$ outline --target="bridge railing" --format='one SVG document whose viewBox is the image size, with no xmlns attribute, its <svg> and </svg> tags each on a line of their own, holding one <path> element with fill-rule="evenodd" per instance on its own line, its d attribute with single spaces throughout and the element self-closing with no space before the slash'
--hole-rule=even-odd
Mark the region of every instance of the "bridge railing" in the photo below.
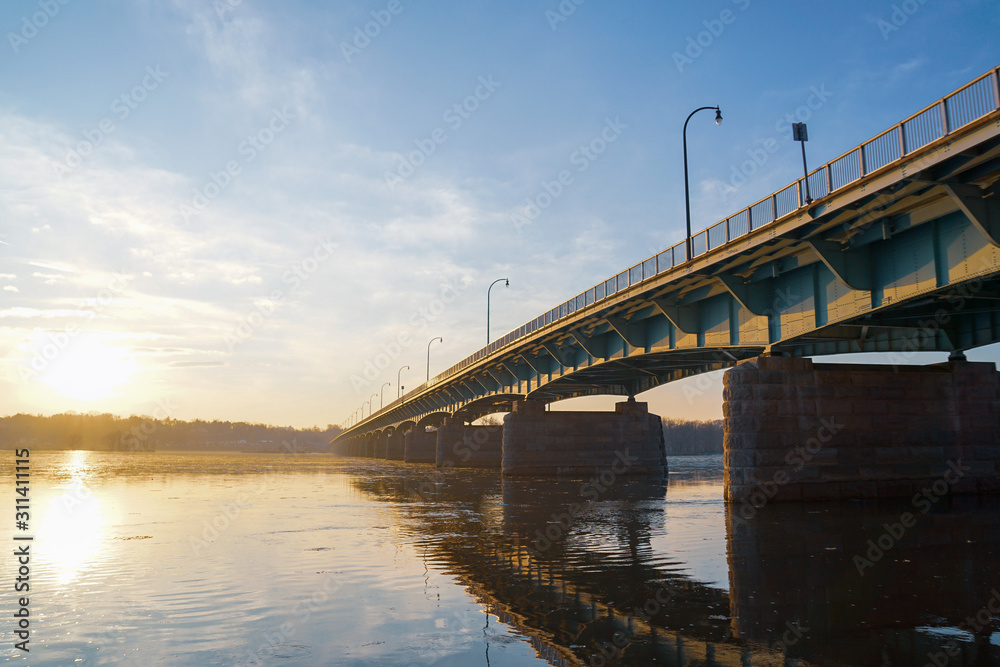
<svg viewBox="0 0 1000 667">
<path fill-rule="evenodd" d="M 804 180 L 808 177 L 809 193 L 815 200 L 828 196 L 864 177 L 886 168 L 927 145 L 946 138 L 950 133 L 1000 109 L 1000 66 L 983 75 L 871 139 L 825 164 L 789 185 L 692 236 L 692 258 L 725 245 L 762 227 L 797 211 L 807 204 Z M 503 336 L 383 408 L 391 409 L 523 337 L 572 315 L 582 309 L 685 263 L 685 241 L 681 242 L 607 279 Z"/>
</svg>

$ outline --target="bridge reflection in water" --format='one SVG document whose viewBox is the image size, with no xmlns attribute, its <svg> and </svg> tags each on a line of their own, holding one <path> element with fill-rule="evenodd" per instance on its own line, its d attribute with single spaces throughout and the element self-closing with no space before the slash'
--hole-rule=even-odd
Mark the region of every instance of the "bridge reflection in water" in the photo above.
<svg viewBox="0 0 1000 667">
<path fill-rule="evenodd" d="M 587 480 L 511 479 L 490 471 L 460 471 L 371 463 L 351 482 L 367 496 L 399 505 L 400 536 L 425 554 L 428 564 L 456 576 L 488 613 L 527 636 L 539 655 L 553 665 L 798 665 L 1000 665 L 1000 625 L 987 612 L 1000 587 L 1000 499 L 942 498 L 924 515 L 908 501 L 871 503 L 841 502 L 766 506 L 748 521 L 738 505 L 722 505 L 721 463 L 716 458 L 707 469 L 677 460 L 669 484 L 622 479 L 601 490 L 584 484 Z M 721 527 L 724 514 L 727 547 L 713 558 L 729 563 L 729 584 L 698 580 L 704 567 L 686 555 Z M 906 510 L 914 514 L 916 523 L 900 534 L 895 527 Z M 679 533 L 688 544 L 666 544 L 665 539 Z"/>
</svg>

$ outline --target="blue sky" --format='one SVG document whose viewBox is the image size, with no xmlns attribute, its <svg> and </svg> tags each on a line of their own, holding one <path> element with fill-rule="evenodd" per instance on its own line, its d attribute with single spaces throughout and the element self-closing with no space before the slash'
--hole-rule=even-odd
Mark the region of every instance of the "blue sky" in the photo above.
<svg viewBox="0 0 1000 667">
<path fill-rule="evenodd" d="M 788 116 L 809 122 L 811 164 L 830 160 L 1000 63 L 996 2 L 771 2 L 732 0 L 693 3 L 511 2 L 180 0 L 37 0 L 0 6 L 0 343 L 0 413 L 94 410 L 311 426 L 342 422 L 387 381 L 386 400 L 395 395 L 397 370 L 411 389 L 424 380 L 427 342 L 436 335 L 429 373 L 436 374 L 483 346 L 486 288 L 495 278 L 510 277 L 511 287 L 492 290 L 491 329 L 496 336 L 684 237 L 681 125 L 695 107 L 720 104 L 726 121 L 717 128 L 706 111 L 689 125 L 693 226 L 699 230 L 796 179 L 801 156 L 789 137 Z M 661 415 L 709 418 L 722 414 L 718 376 L 656 389 L 643 395 Z M 566 168 L 574 179 L 531 224 L 516 227 L 511 218 Z M 743 182 L 733 171 L 764 144 L 772 147 L 763 165 Z M 383 351 L 393 360 L 370 381 L 363 370 Z M 599 155 L 578 152 L 603 132 L 609 140 Z M 1000 357 L 988 348 L 974 358 Z"/>
</svg>

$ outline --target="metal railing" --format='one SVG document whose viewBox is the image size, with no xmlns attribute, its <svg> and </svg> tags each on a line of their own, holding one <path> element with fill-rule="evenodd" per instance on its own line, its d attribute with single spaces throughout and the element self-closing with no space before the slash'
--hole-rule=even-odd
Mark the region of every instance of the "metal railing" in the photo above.
<svg viewBox="0 0 1000 667">
<path fill-rule="evenodd" d="M 814 201 L 830 195 L 865 177 L 890 166 L 916 151 L 945 138 L 951 133 L 1000 109 L 1000 66 L 983 75 L 873 138 L 806 175 Z M 685 263 L 685 240 L 594 286 L 503 336 L 379 410 L 376 414 L 391 409 L 521 338 L 569 317 L 579 311 Z M 804 178 L 795 182 L 692 236 L 692 259 L 729 243 L 801 209 L 805 204 Z"/>
</svg>

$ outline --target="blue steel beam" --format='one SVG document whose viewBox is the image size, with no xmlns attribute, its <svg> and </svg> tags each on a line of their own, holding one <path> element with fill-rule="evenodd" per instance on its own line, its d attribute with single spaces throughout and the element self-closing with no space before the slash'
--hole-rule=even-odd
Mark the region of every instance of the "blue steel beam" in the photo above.
<svg viewBox="0 0 1000 667">
<path fill-rule="evenodd" d="M 515 395 L 549 401 L 594 394 L 630 395 L 684 377 L 733 365 L 738 360 L 766 353 L 812 356 L 850 352 L 892 352 L 904 360 L 911 351 L 963 350 L 1000 341 L 1000 218 L 997 188 L 1000 175 L 1000 100 L 994 100 L 994 110 L 888 165 L 831 192 L 812 204 L 751 229 L 731 242 L 625 288 L 606 291 L 578 308 L 567 308 L 536 329 L 513 332 L 491 352 L 443 374 L 344 432 L 345 438 L 435 414 L 462 412 L 467 417 L 509 405 Z M 836 160 L 825 168 L 835 171 Z"/>
</svg>

